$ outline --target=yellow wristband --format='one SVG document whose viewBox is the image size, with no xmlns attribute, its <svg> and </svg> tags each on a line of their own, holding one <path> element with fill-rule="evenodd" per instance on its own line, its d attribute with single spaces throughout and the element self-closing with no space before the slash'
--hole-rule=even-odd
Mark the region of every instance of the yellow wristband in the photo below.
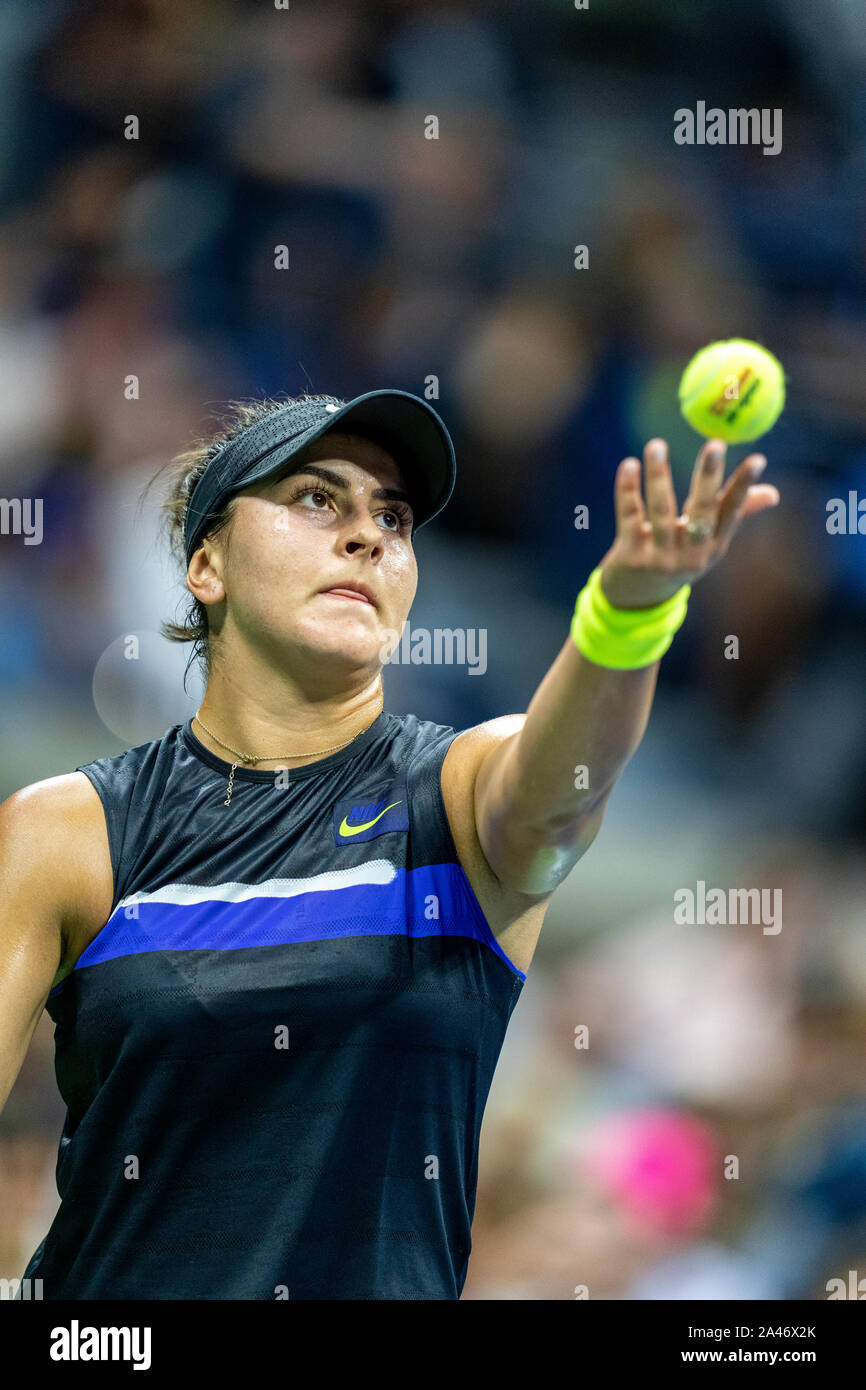
<svg viewBox="0 0 866 1390">
<path fill-rule="evenodd" d="M 604 594 L 601 583 L 601 569 L 596 567 L 578 596 L 570 628 L 571 636 L 581 653 L 596 665 L 616 669 L 637 669 L 654 663 L 667 651 L 676 632 L 684 621 L 691 588 L 686 584 L 669 599 L 652 607 L 641 609 L 622 609 L 613 607 Z"/>
</svg>

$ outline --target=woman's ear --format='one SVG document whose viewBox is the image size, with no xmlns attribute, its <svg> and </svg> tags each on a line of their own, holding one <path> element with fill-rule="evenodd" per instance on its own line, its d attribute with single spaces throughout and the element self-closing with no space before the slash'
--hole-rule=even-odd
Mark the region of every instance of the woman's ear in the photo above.
<svg viewBox="0 0 866 1390">
<path fill-rule="evenodd" d="M 206 538 L 193 554 L 188 567 L 186 579 L 186 588 L 201 602 L 207 605 L 221 602 L 226 596 L 225 584 L 222 576 L 223 556 L 219 546 Z"/>
</svg>

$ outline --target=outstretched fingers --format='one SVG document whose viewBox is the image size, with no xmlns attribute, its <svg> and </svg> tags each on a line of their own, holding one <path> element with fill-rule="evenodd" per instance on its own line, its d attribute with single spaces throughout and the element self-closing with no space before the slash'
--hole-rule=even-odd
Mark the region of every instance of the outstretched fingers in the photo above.
<svg viewBox="0 0 866 1390">
<path fill-rule="evenodd" d="M 669 548 L 673 542 L 677 513 L 677 504 L 666 441 L 660 438 L 654 438 L 647 443 L 644 450 L 648 518 L 655 543 L 663 549 Z"/>
<path fill-rule="evenodd" d="M 617 470 L 614 489 L 614 499 L 617 530 L 619 538 L 635 545 L 643 539 L 646 520 L 646 514 L 641 489 L 641 472 L 640 461 L 632 456 L 622 460 Z"/>
<path fill-rule="evenodd" d="M 771 485 L 754 486 L 755 482 L 760 478 L 766 465 L 766 457 L 760 454 L 752 454 L 742 461 L 729 480 L 722 492 L 719 502 L 719 515 L 716 538 L 727 546 L 740 521 L 749 515 L 777 504 L 779 500 L 779 492 Z"/>
<path fill-rule="evenodd" d="M 711 438 L 704 443 L 698 452 L 691 479 L 689 492 L 684 504 L 682 515 L 690 521 L 710 524 L 715 529 L 720 498 L 719 492 L 724 475 L 726 458 L 726 443 L 719 439 Z"/>
<path fill-rule="evenodd" d="M 688 561 L 685 569 L 710 562 L 714 554 L 724 553 L 741 519 L 779 503 L 779 494 L 774 486 L 755 485 L 767 463 L 762 454 L 752 454 L 742 461 L 723 486 L 727 445 L 720 439 L 708 439 L 698 452 L 692 475 L 689 493 L 679 515 L 666 441 L 657 437 L 645 444 L 643 456 L 646 502 L 642 493 L 642 462 L 632 455 L 622 460 L 616 472 L 614 495 L 618 537 L 634 551 L 640 548 L 645 557 L 651 548 L 659 555 Z"/>
</svg>

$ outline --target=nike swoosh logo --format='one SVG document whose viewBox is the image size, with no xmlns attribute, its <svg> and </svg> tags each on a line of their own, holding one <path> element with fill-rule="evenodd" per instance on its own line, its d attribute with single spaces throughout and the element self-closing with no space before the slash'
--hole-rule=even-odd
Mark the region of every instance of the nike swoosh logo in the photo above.
<svg viewBox="0 0 866 1390">
<path fill-rule="evenodd" d="M 401 803 L 402 798 L 396 802 L 392 803 L 387 807 L 373 819 L 359 825 L 351 826 L 348 823 L 348 819 L 345 815 L 339 829 L 340 836 L 350 836 L 365 830 L 376 824 L 379 819 L 386 814 L 388 810 Z"/>
</svg>

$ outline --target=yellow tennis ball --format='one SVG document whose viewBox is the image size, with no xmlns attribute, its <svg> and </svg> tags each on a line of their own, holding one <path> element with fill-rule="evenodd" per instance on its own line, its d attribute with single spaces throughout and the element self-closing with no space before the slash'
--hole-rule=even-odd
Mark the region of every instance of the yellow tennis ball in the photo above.
<svg viewBox="0 0 866 1390">
<path fill-rule="evenodd" d="M 685 369 L 679 387 L 679 397 L 682 415 L 699 433 L 734 443 L 753 441 L 766 433 L 776 422 L 785 404 L 785 375 L 780 363 L 767 349 L 755 342 L 742 339 L 731 339 L 712 343 L 698 352 Z"/>
</svg>

